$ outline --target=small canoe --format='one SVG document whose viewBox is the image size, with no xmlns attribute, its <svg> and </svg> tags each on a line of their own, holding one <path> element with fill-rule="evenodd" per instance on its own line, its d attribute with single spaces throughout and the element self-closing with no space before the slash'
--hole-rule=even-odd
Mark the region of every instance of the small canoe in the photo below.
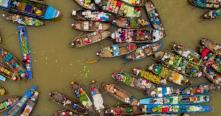
<svg viewBox="0 0 221 116">
<path fill-rule="evenodd" d="M 204 73 L 207 79 L 217 85 L 221 85 L 221 75 L 214 71 L 212 68 L 208 67 L 204 67 L 203 70 Z"/>
<path fill-rule="evenodd" d="M 125 3 L 120 1 L 121 0 L 114 1 L 116 0 L 95 0 L 95 4 L 103 10 L 108 12 L 113 13 L 119 16 L 126 17 L 140 17 L 141 15 L 141 8 L 139 7 L 134 7 Z"/>
<path fill-rule="evenodd" d="M 119 105 L 115 107 L 111 107 L 105 110 L 105 116 L 107 115 L 108 116 L 131 116 L 144 115 L 145 113 L 143 110 L 144 107 L 143 106 L 139 106 L 123 105 Z"/>
<path fill-rule="evenodd" d="M 202 66 L 192 63 L 187 60 L 179 55 L 174 54 L 170 52 L 157 52 L 154 54 L 154 58 L 159 61 L 165 66 L 171 69 L 172 70 L 176 71 L 188 77 L 193 77 L 198 78 L 203 76 L 203 74 L 201 70 Z"/>
<path fill-rule="evenodd" d="M 35 107 L 38 101 L 39 93 L 38 91 L 35 91 L 32 97 L 28 100 L 26 105 L 22 113 L 21 112 L 21 116 L 27 116 L 31 115 L 31 114 Z"/>
<path fill-rule="evenodd" d="M 202 59 L 200 55 L 201 54 L 199 54 L 196 52 L 190 49 L 186 48 L 181 44 L 180 44 L 173 42 L 171 45 L 171 47 L 172 51 L 188 60 L 189 61 L 196 64 L 201 65 L 202 63 Z"/>
<path fill-rule="evenodd" d="M 217 19 L 221 17 L 221 12 L 218 8 L 217 10 L 210 10 L 204 13 L 202 16 L 204 19 Z"/>
<path fill-rule="evenodd" d="M 80 5 L 82 7 L 89 10 L 95 10 L 96 8 L 96 7 L 93 0 L 73 0 Z"/>
<path fill-rule="evenodd" d="M 64 110 L 59 110 L 53 113 L 52 116 L 78 116 L 80 115 L 76 113 L 69 110 L 63 109 Z"/>
<path fill-rule="evenodd" d="M 210 102 L 210 95 L 206 95 L 200 94 L 201 95 L 196 95 L 192 96 L 188 95 L 174 95 L 170 96 L 156 97 L 152 97 L 141 99 L 140 99 L 139 103 L 142 105 L 158 104 L 169 104 L 167 105 L 172 104 L 170 105 L 175 104 L 173 105 L 178 104 L 180 105 L 185 104 L 199 104 L 206 103 Z"/>
<path fill-rule="evenodd" d="M 102 48 L 99 52 L 96 53 L 97 56 L 102 57 L 108 58 L 121 56 L 124 55 L 128 54 L 136 50 L 137 48 L 136 44 L 132 43 L 123 43 L 121 44 L 114 44 L 111 46 L 106 47 Z"/>
<path fill-rule="evenodd" d="M 82 31 L 87 31 L 91 32 L 96 31 L 102 31 L 109 30 L 111 25 L 107 23 L 96 22 L 92 21 L 76 21 L 70 25 L 73 27 L 71 28 Z"/>
<path fill-rule="evenodd" d="M 0 112 L 3 112 L 9 109 L 13 106 L 18 102 L 19 98 L 18 96 L 10 96 L 12 97 L 8 97 L 0 101 Z"/>
<path fill-rule="evenodd" d="M 156 114 L 154 113 L 159 114 L 159 113 L 166 114 L 176 114 L 189 113 L 193 113 L 208 112 L 212 112 L 212 107 L 204 105 L 178 105 L 180 104 L 174 105 L 164 105 L 158 104 L 154 104 L 152 105 L 144 105 L 144 109 L 143 110 L 147 113 L 152 113 Z"/>
<path fill-rule="evenodd" d="M 93 105 L 92 102 L 86 92 L 80 85 L 79 83 L 72 81 L 70 84 L 71 89 L 74 94 L 75 97 L 80 101 L 82 105 L 91 111 L 93 110 L 92 105 Z"/>
<path fill-rule="evenodd" d="M 137 100 L 134 96 L 130 96 L 127 91 L 124 90 L 118 87 L 117 85 L 109 83 L 102 83 L 102 88 L 103 90 L 111 95 L 117 99 L 124 103 L 129 104 L 133 106 L 139 105 L 138 98 Z"/>
<path fill-rule="evenodd" d="M 18 36 L 20 48 L 22 55 L 24 66 L 26 68 L 27 74 L 28 79 L 32 79 L 33 75 L 32 68 L 32 63 L 31 52 L 30 48 L 29 43 L 27 32 L 27 30 L 25 26 L 18 26 L 17 28 L 18 32 Z"/>
<path fill-rule="evenodd" d="M 142 70 L 137 68 L 133 68 L 132 70 L 133 74 L 142 78 L 144 78 L 151 82 L 156 84 L 159 85 L 167 85 L 167 80 L 159 77 L 159 76 L 156 75 L 148 71 Z"/>
<path fill-rule="evenodd" d="M 87 114 L 87 111 L 83 105 L 81 105 L 81 104 L 78 100 L 74 99 L 72 100 L 65 95 L 61 93 L 57 92 L 50 92 L 49 95 L 49 99 L 55 102 L 60 105 L 61 105 L 66 109 L 74 112 L 80 114 Z"/>
<path fill-rule="evenodd" d="M 37 27 L 45 25 L 44 24 L 44 22 L 38 19 L 31 17 L 21 15 L 17 14 L 9 13 L 6 12 L 3 14 L 2 15 L 5 19 L 14 23 L 15 23 L 26 26 L 33 26 Z"/>
<path fill-rule="evenodd" d="M 200 8 L 209 9 L 216 9 L 221 8 L 221 1 L 219 0 L 188 0 L 189 2 L 190 3 L 195 6 Z"/>
<path fill-rule="evenodd" d="M 23 79 L 27 78 L 26 70 L 23 68 L 23 66 L 17 59 L 14 55 L 7 50 L 3 48 L 0 48 L 0 56 L 3 60 L 4 63 L 11 68 L 13 72 L 17 73 L 19 77 Z"/>
<path fill-rule="evenodd" d="M 156 52 L 157 52 L 163 48 L 163 46 L 162 42 L 158 43 L 147 44 L 137 48 L 136 50 L 127 55 L 126 54 L 126 59 L 131 60 L 139 60 L 147 57 L 152 55 Z"/>
<path fill-rule="evenodd" d="M 145 4 L 146 11 L 149 19 L 153 28 L 159 30 L 165 31 L 163 30 L 165 30 L 161 20 L 159 16 L 160 16 L 154 4 L 151 0 L 148 0 Z M 165 36 L 165 32 L 164 31 L 164 36 Z"/>
<path fill-rule="evenodd" d="M 88 10 L 79 10 L 77 11 L 73 10 L 72 13 L 72 17 L 73 15 L 74 19 L 86 21 L 91 21 L 106 22 L 110 22 L 114 19 L 114 15 L 113 15 L 110 13 L 105 12 L 101 11 L 93 10 L 94 11 Z"/>
<path fill-rule="evenodd" d="M 20 78 L 17 73 L 16 73 L 11 70 L 6 66 L 4 64 L 0 63 L 0 73 L 4 76 L 11 80 L 15 81 L 20 79 Z"/>
<path fill-rule="evenodd" d="M 115 21 L 114 19 L 112 23 L 121 28 L 136 29 L 144 29 L 151 28 L 151 26 L 149 22 L 149 21 L 146 20 L 142 18 L 127 18 L 121 17 L 117 18 Z"/>
<path fill-rule="evenodd" d="M 61 12 L 52 6 L 44 4 L 45 3 L 39 2 L 38 2 L 30 0 L 4 0 L 0 2 L 0 8 L 4 9 L 9 12 L 11 12 L 17 14 L 21 14 L 30 17 L 37 18 L 45 20 L 51 20 L 57 18 L 61 15 Z"/>
<path fill-rule="evenodd" d="M 105 109 L 104 105 L 104 101 L 102 95 L 99 90 L 98 86 L 95 80 L 92 80 L 90 84 L 90 91 L 93 101 L 94 109 L 101 115 L 102 114 L 104 109 Z"/>
<path fill-rule="evenodd" d="M 162 78 L 164 78 L 173 83 L 181 86 L 187 86 L 191 85 L 191 83 L 189 79 L 188 79 L 183 75 L 169 69 L 160 64 L 153 64 L 149 66 L 148 65 L 148 70 L 161 77 Z"/>
<path fill-rule="evenodd" d="M 138 29 L 124 29 L 120 28 L 118 29 L 114 32 L 111 35 L 111 37 L 115 42 L 120 43 L 130 42 L 137 43 L 151 43 L 156 42 L 162 39 L 164 36 L 163 32 L 158 30 L 154 30 Z"/>
<path fill-rule="evenodd" d="M 154 89 L 156 86 L 151 82 L 145 79 L 136 77 L 128 73 L 122 72 L 114 72 L 116 73 L 112 73 L 112 78 L 116 81 L 124 84 L 131 87 L 143 90 L 150 89 Z"/>
<path fill-rule="evenodd" d="M 203 39 L 200 40 L 201 44 L 210 50 L 217 55 L 221 56 L 221 44 L 215 42 L 211 40 L 203 38 Z"/>
<path fill-rule="evenodd" d="M 7 93 L 6 89 L 2 86 L 0 86 L 0 96 L 3 96 L 7 94 Z"/>
<path fill-rule="evenodd" d="M 132 6 L 143 6 L 145 4 L 146 0 L 119 0 L 126 3 Z"/>
<path fill-rule="evenodd" d="M 36 86 L 32 86 L 32 88 L 27 90 L 26 90 L 24 94 L 14 106 L 7 111 L 5 115 L 10 116 L 16 116 L 16 115 L 21 113 L 21 112 L 24 108 L 29 99 L 32 97 L 35 92 L 36 92 L 37 88 Z"/>
<path fill-rule="evenodd" d="M 96 43 L 101 41 L 105 39 L 110 36 L 111 32 L 109 31 L 98 31 L 90 33 L 89 33 L 81 36 L 75 37 L 71 43 L 70 42 L 71 47 L 82 47 Z"/>
</svg>

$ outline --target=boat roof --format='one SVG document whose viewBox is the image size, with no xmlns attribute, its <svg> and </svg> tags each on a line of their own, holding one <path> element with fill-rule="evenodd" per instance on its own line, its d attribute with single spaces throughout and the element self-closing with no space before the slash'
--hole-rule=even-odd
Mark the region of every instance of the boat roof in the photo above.
<svg viewBox="0 0 221 116">
<path fill-rule="evenodd" d="M 0 0 L 0 7 L 4 7 L 7 8 L 8 6 L 8 4 L 10 0 Z"/>
</svg>

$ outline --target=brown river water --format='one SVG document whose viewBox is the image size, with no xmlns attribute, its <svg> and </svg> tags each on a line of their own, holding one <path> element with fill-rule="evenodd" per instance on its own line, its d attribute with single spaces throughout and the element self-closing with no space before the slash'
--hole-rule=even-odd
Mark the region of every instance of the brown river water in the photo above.
<svg viewBox="0 0 221 116">
<path fill-rule="evenodd" d="M 48 22 L 46 26 L 38 28 L 28 27 L 28 32 L 32 53 L 34 78 L 30 81 L 24 81 L 14 82 L 10 81 L 5 83 L 2 83 L 9 92 L 9 95 L 22 95 L 25 89 L 29 88 L 33 85 L 38 85 L 40 92 L 40 98 L 36 108 L 33 113 L 33 116 L 49 116 L 55 111 L 62 108 L 62 107 L 52 102 L 48 101 L 48 93 L 54 90 L 62 92 L 72 97 L 72 93 L 69 86 L 70 81 L 74 80 L 80 83 L 88 92 L 88 84 L 90 80 L 95 79 L 99 81 L 107 81 L 114 82 L 111 77 L 112 72 L 121 70 L 130 71 L 132 67 L 140 67 L 144 68 L 147 64 L 153 62 L 152 58 L 147 58 L 139 61 L 127 63 L 121 58 L 106 59 L 102 59 L 98 62 L 94 64 L 85 64 L 89 60 L 98 59 L 95 54 L 102 46 L 110 45 L 112 43 L 107 40 L 101 42 L 101 43 L 78 49 L 76 48 L 70 48 L 68 44 L 72 39 L 74 37 L 84 33 L 79 31 L 71 30 L 70 24 L 74 21 L 70 16 L 72 9 L 76 10 L 81 8 L 72 0 L 46 0 L 47 3 L 54 6 L 62 11 L 63 17 L 56 21 Z M 198 44 L 199 39 L 202 37 L 207 37 L 217 42 L 221 43 L 221 32 L 220 34 L 221 26 L 221 19 L 210 21 L 205 21 L 200 18 L 204 10 L 189 5 L 186 0 L 155 0 L 153 1 L 158 9 L 161 18 L 166 30 L 167 35 L 165 39 L 163 40 L 166 48 L 168 48 L 169 43 L 174 41 L 179 42 L 190 48 L 195 49 Z M 0 28 L 3 38 L 3 47 L 9 50 L 21 59 L 21 58 L 16 29 L 16 25 L 6 21 L 0 17 Z M 212 92 L 212 100 L 209 105 L 213 106 L 214 111 L 210 113 L 192 114 L 198 116 L 205 116 L 209 115 L 214 116 L 221 116 L 221 91 Z M 104 95 L 105 104 L 108 105 L 119 103 L 115 99 L 105 94 Z M 140 98 L 144 97 L 140 91 L 119 85 L 132 93 L 137 97 Z M 194 79 L 194 84 L 198 83 L 207 82 L 206 79 Z M 85 77 L 83 72 L 88 72 L 88 77 Z M 83 70 L 85 66 L 86 71 Z"/>
</svg>

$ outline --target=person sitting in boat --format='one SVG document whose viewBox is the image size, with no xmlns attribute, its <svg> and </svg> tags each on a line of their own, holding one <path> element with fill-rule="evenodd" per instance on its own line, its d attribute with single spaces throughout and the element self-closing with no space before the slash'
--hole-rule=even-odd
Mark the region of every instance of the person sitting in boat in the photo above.
<svg viewBox="0 0 221 116">
<path fill-rule="evenodd" d="M 12 7 L 16 8 L 14 9 L 19 9 L 19 8 L 21 5 L 21 3 L 17 1 L 13 1 L 15 2 L 12 2 Z"/>
<path fill-rule="evenodd" d="M 92 42 L 91 39 L 90 39 L 86 37 L 84 40 L 84 43 L 89 44 Z"/>
</svg>

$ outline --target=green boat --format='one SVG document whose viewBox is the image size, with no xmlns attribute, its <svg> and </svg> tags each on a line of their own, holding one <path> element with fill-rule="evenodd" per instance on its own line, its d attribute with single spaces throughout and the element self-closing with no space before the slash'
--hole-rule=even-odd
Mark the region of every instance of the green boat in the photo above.
<svg viewBox="0 0 221 116">
<path fill-rule="evenodd" d="M 218 10 L 209 10 L 205 12 L 202 16 L 204 19 L 217 19 L 221 18 L 221 13 L 220 9 L 216 9 Z"/>
<path fill-rule="evenodd" d="M 128 86 L 136 88 L 143 90 L 149 89 L 153 89 L 157 87 L 151 82 L 145 79 L 136 77 L 128 73 L 122 72 L 114 72 L 116 73 L 112 73 L 112 77 L 115 81 L 120 82 Z"/>
<path fill-rule="evenodd" d="M 96 3 L 98 7 L 99 6 L 102 10 L 112 13 L 113 13 L 119 16 L 126 17 L 140 17 L 141 15 L 141 8 L 139 7 L 134 7 L 123 2 L 119 0 L 95 0 L 95 5 Z"/>
<path fill-rule="evenodd" d="M 144 78 L 151 82 L 156 84 L 159 85 L 166 85 L 167 84 L 167 80 L 156 75 L 151 72 L 143 70 L 137 68 L 133 68 L 132 70 L 133 74 L 142 78 Z"/>
<path fill-rule="evenodd" d="M 190 79 L 189 81 L 184 75 L 183 75 L 169 69 L 160 64 L 153 64 L 149 66 L 148 65 L 148 70 L 161 77 L 162 78 L 164 78 L 173 83 L 181 86 L 188 85 L 186 86 L 191 85 Z"/>
<path fill-rule="evenodd" d="M 8 13 L 6 12 L 3 14 L 2 15 L 5 19 L 14 23 L 15 23 L 26 26 L 33 26 L 37 27 L 45 25 L 44 24 L 44 22 L 38 19 L 31 17 L 23 16 L 23 15 Z"/>
<path fill-rule="evenodd" d="M 93 109 L 93 108 L 92 104 L 93 106 L 92 102 L 86 92 L 80 85 L 79 83 L 75 82 L 72 81 L 70 85 L 71 86 L 71 90 L 74 92 L 74 96 L 79 99 L 82 105 L 88 109 L 92 111 Z"/>
<path fill-rule="evenodd" d="M 203 74 L 201 70 L 203 66 L 197 65 L 187 60 L 179 55 L 174 54 L 170 52 L 158 52 L 154 54 L 155 59 L 159 61 L 165 66 L 184 75 L 188 77 L 193 77 L 198 78 L 203 76 Z"/>
</svg>

